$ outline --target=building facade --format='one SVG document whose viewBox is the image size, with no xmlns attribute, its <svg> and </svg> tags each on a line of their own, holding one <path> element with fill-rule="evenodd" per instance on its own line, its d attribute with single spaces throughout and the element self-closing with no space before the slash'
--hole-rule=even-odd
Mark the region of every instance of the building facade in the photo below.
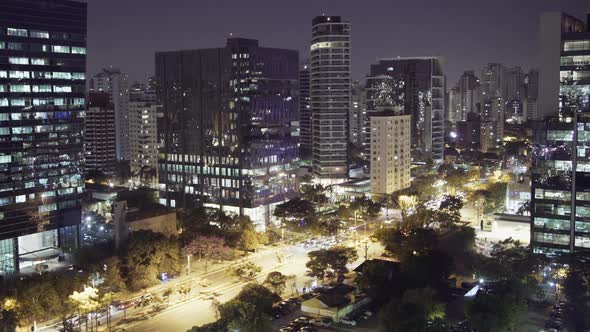
<svg viewBox="0 0 590 332">
<path fill-rule="evenodd" d="M 313 142 L 312 135 L 312 114 L 310 100 L 310 68 L 309 61 L 307 61 L 302 64 L 299 74 L 299 112 L 300 134 L 300 155 L 302 159 L 311 159 Z"/>
<path fill-rule="evenodd" d="M 117 148 L 116 152 L 118 160 L 130 160 L 129 124 L 129 83 L 128 76 L 116 68 L 104 68 L 101 72 L 93 76 L 90 81 L 90 92 L 105 92 L 109 94 L 111 98 L 111 102 L 114 106 L 115 113 L 116 139 L 116 144 Z"/>
<path fill-rule="evenodd" d="M 431 159 L 436 162 L 442 162 L 444 150 L 444 114 L 445 102 L 444 77 L 441 60 L 437 57 L 412 57 L 408 58 L 398 57 L 399 58 L 383 59 L 376 64 L 371 65 L 370 72 L 367 78 L 366 95 L 367 120 L 364 128 L 365 136 L 365 147 L 370 147 L 370 117 L 379 114 L 381 106 L 387 109 L 395 108 L 403 114 L 412 116 L 411 140 L 413 161 L 426 161 Z"/>
<path fill-rule="evenodd" d="M 88 110 L 86 112 L 84 138 L 84 145 L 85 169 L 87 173 L 95 171 L 99 171 L 108 175 L 114 175 L 117 160 L 116 155 L 115 128 L 115 111 L 108 94 L 103 92 L 89 94 Z"/>
<path fill-rule="evenodd" d="M 161 105 L 155 103 L 150 101 L 142 101 L 136 100 L 129 103 L 129 125 L 130 147 L 130 168 L 132 176 L 144 184 L 151 185 L 157 183 L 157 178 L 159 151 L 159 147 L 157 131 L 157 125 L 158 117 L 161 116 Z"/>
<path fill-rule="evenodd" d="M 158 141 L 162 144 L 159 165 L 160 204 L 180 208 L 188 208 L 200 205 L 220 208 L 226 211 L 248 216 L 261 228 L 269 222 L 275 205 L 298 194 L 298 181 L 294 174 L 299 153 L 296 139 L 291 136 L 290 124 L 296 119 L 298 111 L 298 92 L 299 64 L 297 51 L 281 49 L 261 47 L 255 39 L 229 38 L 225 47 L 208 49 L 161 52 L 156 54 L 156 80 L 158 100 L 162 103 L 162 115 L 158 123 Z"/>
<path fill-rule="evenodd" d="M 347 157 L 348 153 L 348 120 L 351 104 L 351 25 L 338 16 L 317 16 L 312 21 L 312 31 L 310 69 L 310 94 L 311 98 L 313 143 L 312 152 L 313 158 L 312 163 L 314 175 L 328 182 L 335 180 L 339 181 L 348 177 Z"/>
<path fill-rule="evenodd" d="M 531 241 L 533 252 L 552 254 L 590 250 L 590 115 L 586 113 L 577 113 L 572 122 L 559 121 L 555 119 L 547 121 L 543 129 L 540 142 L 533 151 L 534 166 L 533 171 L 531 211 Z"/>
<path fill-rule="evenodd" d="M 371 187 L 371 194 L 376 195 L 389 194 L 410 187 L 410 175 L 411 159 L 410 155 L 411 139 L 411 115 L 396 115 L 396 112 L 390 111 L 384 111 L 370 117 L 371 126 L 371 157 L 370 169 Z"/>
<path fill-rule="evenodd" d="M 68 0 L 2 0 L 0 4 L 0 256 L 0 275 L 9 274 L 33 268 L 37 263 L 55 259 L 78 245 L 78 227 L 81 221 L 81 203 L 84 192 L 83 177 L 83 139 L 85 106 L 86 28 L 86 4 Z"/>
</svg>

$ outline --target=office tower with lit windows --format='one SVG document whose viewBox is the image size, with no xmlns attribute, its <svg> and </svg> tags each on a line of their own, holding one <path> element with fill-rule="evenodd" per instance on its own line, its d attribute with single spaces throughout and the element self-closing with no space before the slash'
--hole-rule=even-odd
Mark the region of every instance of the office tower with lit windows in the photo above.
<svg viewBox="0 0 590 332">
<path fill-rule="evenodd" d="M 116 151 L 118 160 L 130 160 L 129 114 L 129 83 L 128 76 L 120 71 L 119 68 L 104 68 L 90 79 L 89 87 L 91 92 L 105 92 L 109 94 L 111 98 L 111 102 L 114 106 L 115 114 L 116 140 Z"/>
<path fill-rule="evenodd" d="M 410 175 L 411 159 L 410 155 L 411 137 L 411 115 L 399 115 L 395 110 L 383 110 L 380 112 L 370 117 L 370 137 L 371 145 L 370 164 L 371 194 L 376 195 L 390 194 L 403 189 L 409 188 L 411 179 Z"/>
<path fill-rule="evenodd" d="M 587 87 L 590 76 L 588 67 L 590 63 L 590 42 L 588 25 L 590 22 L 585 22 L 571 15 L 559 12 L 544 12 L 540 18 L 540 39 L 539 58 L 540 62 L 539 75 L 539 95 L 537 109 L 538 119 L 542 120 L 547 117 L 568 116 L 560 114 L 564 105 L 568 101 L 579 97 L 571 95 L 583 90 L 581 86 Z"/>
<path fill-rule="evenodd" d="M 366 94 L 363 86 L 360 85 L 359 82 L 354 82 L 352 88 L 352 99 L 351 107 L 349 115 L 349 141 L 356 146 L 360 147 L 362 144 L 362 139 L 363 135 L 362 130 L 364 122 L 364 118 L 366 114 L 365 104 L 365 100 Z"/>
<path fill-rule="evenodd" d="M 55 260 L 78 245 L 81 205 L 84 192 L 83 177 L 83 140 L 85 105 L 86 29 L 87 7 L 86 3 L 64 0 L 2 0 L 0 7 L 0 276 L 21 271 L 34 272 L 35 264 Z"/>
<path fill-rule="evenodd" d="M 297 140 L 291 136 L 290 124 L 297 118 L 298 98 L 299 60 L 297 51 L 259 46 L 257 39 L 229 38 L 225 47 L 207 49 L 160 52 L 156 54 L 156 83 L 158 100 L 163 106 L 163 116 L 158 119 L 158 141 L 163 143 L 159 168 L 160 203 L 171 207 L 188 208 L 201 205 L 220 208 L 226 211 L 249 216 L 260 229 L 269 223 L 275 205 L 298 195 L 298 181 L 294 173 L 299 154 Z"/>
<path fill-rule="evenodd" d="M 312 115 L 310 101 L 310 68 L 309 61 L 305 61 L 301 66 L 299 74 L 299 113 L 300 135 L 300 155 L 302 159 L 311 159 L 313 141 L 312 136 Z"/>
<path fill-rule="evenodd" d="M 397 57 L 388 59 L 381 59 L 378 63 L 371 65 L 366 85 L 366 108 L 367 112 L 364 130 L 365 134 L 364 143 L 365 150 L 370 149 L 370 117 L 379 114 L 382 108 L 387 109 L 394 108 L 404 115 L 411 115 L 411 153 L 413 161 L 427 161 L 442 162 L 444 149 L 444 110 L 445 104 L 444 77 L 441 58 L 435 57 Z"/>
<path fill-rule="evenodd" d="M 572 16 L 561 13 L 544 13 L 541 17 L 541 34 L 546 40 L 542 42 L 541 50 L 548 53 L 542 55 L 540 73 L 539 112 L 545 119 L 537 134 L 538 140 L 533 151 L 531 218 L 531 244 L 534 252 L 550 254 L 590 250 L 590 32 L 588 28 L 590 21 L 586 23 Z"/>
<path fill-rule="evenodd" d="M 481 105 L 481 95 L 479 79 L 473 70 L 469 70 L 464 72 L 460 77 L 457 83 L 449 92 L 449 109 L 448 120 L 454 124 L 459 121 L 467 121 L 467 114 L 473 112 L 479 114 Z"/>
<path fill-rule="evenodd" d="M 108 175 L 115 175 L 116 160 L 115 123 L 115 111 L 108 94 L 104 92 L 89 93 L 88 107 L 85 119 L 84 144 L 85 168 L 87 173 L 98 171 Z"/>
<path fill-rule="evenodd" d="M 310 90 L 311 98 L 313 143 L 312 152 L 313 157 L 312 164 L 314 174 L 324 183 L 340 182 L 348 177 L 348 143 L 349 139 L 348 120 L 351 104 L 351 24 L 338 16 L 317 16 L 312 21 L 312 31 L 310 69 Z"/>
</svg>

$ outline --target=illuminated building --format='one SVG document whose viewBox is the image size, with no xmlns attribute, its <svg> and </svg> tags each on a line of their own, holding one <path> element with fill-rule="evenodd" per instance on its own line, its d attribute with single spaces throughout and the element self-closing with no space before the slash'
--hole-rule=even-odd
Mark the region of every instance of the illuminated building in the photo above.
<svg viewBox="0 0 590 332">
<path fill-rule="evenodd" d="M 85 100 L 86 34 L 87 3 L 62 0 L 2 0 L 0 4 L 0 256 L 0 275 L 26 271 L 33 272 L 35 264 L 54 260 L 78 246 L 79 226 L 81 219 L 81 206 L 84 189 L 82 174 L 84 117 L 86 104 Z"/>
<path fill-rule="evenodd" d="M 269 220 L 275 205 L 298 194 L 298 182 L 294 174 L 299 154 L 296 138 L 291 137 L 290 124 L 297 118 L 299 65 L 297 51 L 282 49 L 261 47 L 255 39 L 229 38 L 225 47 L 207 49 L 160 52 L 156 54 L 156 85 L 158 100 L 162 105 L 162 117 L 158 119 L 158 141 L 162 143 L 159 166 L 160 203 L 171 207 L 189 208 L 201 205 L 220 208 L 226 211 L 249 216 L 261 229 Z"/>
<path fill-rule="evenodd" d="M 311 158 L 312 147 L 313 143 L 312 134 L 312 115 L 310 101 L 310 69 L 309 62 L 305 62 L 301 67 L 299 77 L 299 111 L 300 133 L 300 154 L 302 159 L 307 159 Z"/>
<path fill-rule="evenodd" d="M 86 173 L 98 171 L 111 176 L 115 174 L 116 160 L 115 123 L 115 111 L 108 94 L 103 92 L 89 93 L 89 101 L 85 119 L 84 144 L 85 167 Z"/>
<path fill-rule="evenodd" d="M 366 100 L 367 114 L 364 129 L 365 134 L 364 141 L 365 151 L 370 147 L 369 137 L 370 117 L 379 113 L 381 107 L 388 109 L 395 108 L 405 115 L 411 115 L 411 133 L 412 157 L 414 161 L 426 161 L 430 159 L 436 162 L 442 162 L 444 150 L 444 107 L 445 103 L 444 82 L 441 60 L 437 57 L 399 57 L 388 59 L 383 59 L 371 66 L 366 85 Z"/>
<path fill-rule="evenodd" d="M 343 20 L 338 16 L 317 16 L 312 21 L 312 25 L 310 85 L 312 115 L 313 156 L 312 165 L 314 174 L 326 182 L 341 181 L 347 178 L 348 174 L 347 156 L 348 146 L 348 117 L 351 105 L 351 58 L 350 23 Z"/>
</svg>

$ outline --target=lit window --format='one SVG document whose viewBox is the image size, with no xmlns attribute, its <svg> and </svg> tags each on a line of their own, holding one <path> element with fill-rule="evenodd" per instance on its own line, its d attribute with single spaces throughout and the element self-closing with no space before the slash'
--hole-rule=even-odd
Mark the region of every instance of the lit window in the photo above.
<svg viewBox="0 0 590 332">
<path fill-rule="evenodd" d="M 67 72 L 53 72 L 53 78 L 56 79 L 68 79 L 68 80 L 72 79 L 72 77 L 71 73 Z"/>
<path fill-rule="evenodd" d="M 65 105 L 65 99 L 61 98 L 54 98 L 53 103 L 53 104 L 57 106 L 61 106 Z"/>
<path fill-rule="evenodd" d="M 0 49 L 5 49 L 6 45 L 5 46 L 5 42 L 0 42 Z"/>
<path fill-rule="evenodd" d="M 53 45 L 52 47 L 52 51 L 55 53 L 70 53 L 70 48 L 69 46 L 65 46 Z"/>
<path fill-rule="evenodd" d="M 71 86 L 54 86 L 54 92 L 59 93 L 73 92 Z"/>
<path fill-rule="evenodd" d="M 10 101 L 10 105 L 13 106 L 25 106 L 26 102 L 25 103 L 25 99 L 21 98 L 16 98 L 18 99 L 11 99 Z"/>
<path fill-rule="evenodd" d="M 73 73 L 71 74 L 72 79 L 77 80 L 85 80 L 85 73 Z"/>
<path fill-rule="evenodd" d="M 9 106 L 9 103 L 7 98 L 0 98 L 0 107 L 3 106 Z"/>
<path fill-rule="evenodd" d="M 31 85 L 25 84 L 14 84 L 10 86 L 10 91 L 13 92 L 25 92 L 27 93 L 31 91 L 30 86 Z"/>
<path fill-rule="evenodd" d="M 9 59 L 9 63 L 12 64 L 17 64 L 28 65 L 29 63 L 29 59 L 24 57 L 10 57 Z"/>
<path fill-rule="evenodd" d="M 74 98 L 73 101 L 73 105 L 84 105 L 85 103 L 85 98 Z"/>
<path fill-rule="evenodd" d="M 34 65 L 49 65 L 49 60 L 44 58 L 32 58 L 31 60 L 31 64 Z"/>
<path fill-rule="evenodd" d="M 0 78 L 7 78 L 7 71 L 0 71 Z"/>
<path fill-rule="evenodd" d="M 8 28 L 7 31 L 7 35 L 12 36 L 16 36 L 27 37 L 28 34 L 26 29 L 22 29 Z"/>
<path fill-rule="evenodd" d="M 43 31 L 31 31 L 30 33 L 30 37 L 32 38 L 36 38 L 49 39 L 49 32 Z"/>
<path fill-rule="evenodd" d="M 30 72 L 26 71 L 10 71 L 9 74 L 10 78 L 19 79 L 30 78 Z"/>
<path fill-rule="evenodd" d="M 86 48 L 84 47 L 72 47 L 71 49 L 71 53 L 74 54 L 86 54 Z"/>
<path fill-rule="evenodd" d="M 51 85 L 33 85 L 32 90 L 32 92 L 39 93 L 48 92 L 52 92 L 52 90 Z"/>
</svg>

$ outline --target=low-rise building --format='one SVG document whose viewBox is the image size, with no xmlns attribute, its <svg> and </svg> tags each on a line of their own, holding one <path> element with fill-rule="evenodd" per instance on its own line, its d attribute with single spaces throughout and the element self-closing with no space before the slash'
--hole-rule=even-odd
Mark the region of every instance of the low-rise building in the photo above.
<svg viewBox="0 0 590 332">
<path fill-rule="evenodd" d="M 315 316 L 328 317 L 337 322 L 354 311 L 368 304 L 369 300 L 366 296 L 358 294 L 354 286 L 339 284 L 314 297 L 301 303 L 301 312 Z"/>
</svg>

